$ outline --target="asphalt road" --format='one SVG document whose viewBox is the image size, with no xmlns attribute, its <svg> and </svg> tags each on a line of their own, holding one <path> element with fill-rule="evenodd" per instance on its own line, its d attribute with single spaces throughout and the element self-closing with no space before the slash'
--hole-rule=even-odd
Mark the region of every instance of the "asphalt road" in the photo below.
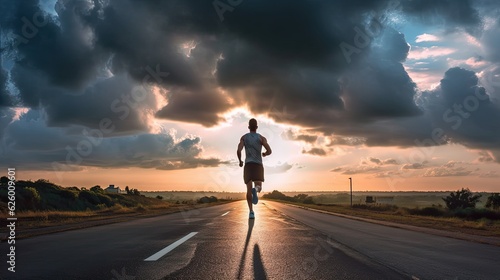
<svg viewBox="0 0 500 280">
<path fill-rule="evenodd" d="M 245 201 L 231 203 L 213 207 L 150 218 L 18 240 L 16 244 L 16 273 L 7 271 L 7 266 L 1 265 L 0 279 L 114 279 L 118 280 L 153 279 L 410 279 L 414 276 L 423 279 L 500 279 L 500 248 L 392 228 L 309 211 L 272 202 L 263 201 L 256 206 L 256 220 L 249 220 Z M 0 243 L 2 263 L 7 263 L 8 244 Z"/>
<path fill-rule="evenodd" d="M 266 202 L 267 206 L 316 229 L 328 235 L 332 241 L 331 245 L 349 252 L 354 252 L 414 278 L 423 279 L 500 279 L 500 247 L 427 234 L 419 232 L 364 222 L 306 210 L 295 207 L 274 202 Z"/>
</svg>

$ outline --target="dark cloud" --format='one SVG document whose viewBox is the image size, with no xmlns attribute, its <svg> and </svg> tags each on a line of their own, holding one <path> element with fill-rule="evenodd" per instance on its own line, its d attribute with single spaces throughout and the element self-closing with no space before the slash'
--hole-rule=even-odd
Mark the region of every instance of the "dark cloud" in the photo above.
<svg viewBox="0 0 500 280">
<path fill-rule="evenodd" d="M 451 68 L 445 74 L 438 88 L 433 91 L 424 93 L 423 98 L 425 99 L 426 109 L 432 114 L 432 118 L 435 129 L 440 130 L 442 135 L 448 137 L 452 142 L 459 143 L 472 148 L 481 148 L 500 149 L 500 123 L 490 120 L 500 118 L 500 107 L 490 101 L 490 97 L 484 88 L 478 85 L 478 79 L 474 72 L 460 68 Z"/>
<path fill-rule="evenodd" d="M 329 137 L 330 144 L 329 142 L 326 146 L 334 146 L 338 145 L 345 146 L 357 146 L 365 144 L 366 140 L 365 138 L 359 137 L 349 137 L 331 136 L 333 137 Z"/>
<path fill-rule="evenodd" d="M 388 27 L 381 36 L 374 41 L 374 45 L 371 50 L 371 55 L 364 60 L 358 62 L 358 65 L 348 71 L 342 78 L 343 98 L 347 110 L 349 114 L 361 119 L 415 116 L 421 113 L 413 101 L 416 90 L 416 86 L 406 72 L 401 63 L 405 60 L 409 50 L 409 46 L 405 40 L 404 35 Z"/>
<path fill-rule="evenodd" d="M 11 96 L 8 94 L 7 87 L 7 73 L 4 69 L 0 67 L 0 107 L 7 107 L 13 105 Z"/>
<path fill-rule="evenodd" d="M 317 135 L 307 134 L 303 134 L 295 132 L 291 129 L 289 129 L 284 131 L 280 134 L 283 139 L 297 141 L 302 141 L 308 143 L 315 143 L 318 138 L 318 136 Z"/>
<path fill-rule="evenodd" d="M 314 148 L 307 149 L 303 149 L 302 152 L 304 154 L 309 154 L 317 156 L 325 156 L 327 155 L 327 151 L 325 149 L 316 147 L 312 147 Z"/>
<path fill-rule="evenodd" d="M 5 107 L 0 107 L 0 145 L 1 147 L 5 147 L 4 143 L 4 139 L 3 137 L 5 129 L 7 128 L 12 121 L 15 115 L 15 113 L 13 109 Z"/>
<path fill-rule="evenodd" d="M 91 4 L 87 1 L 63 1 L 56 5 L 58 15 L 57 19 L 52 17 L 41 10 L 37 1 L 21 1 L 12 7 L 13 15 L 7 25 L 16 36 L 14 42 L 17 59 L 16 64 L 32 70 L 38 75 L 46 77 L 49 81 L 55 85 L 71 88 L 80 88 L 85 82 L 94 78 L 97 73 L 100 62 L 105 59 L 104 55 L 95 44 L 91 29 L 82 22 L 81 16 L 89 11 Z M 27 100 L 26 105 L 37 105 Z"/>
<path fill-rule="evenodd" d="M 496 21 L 489 29 L 485 30 L 481 38 L 481 40 L 486 51 L 486 55 L 488 59 L 494 62 L 500 62 L 500 55 L 498 51 L 500 47 L 500 20 L 497 19 Z"/>
<path fill-rule="evenodd" d="M 383 160 L 382 159 L 370 157 L 369 160 L 372 163 L 374 163 L 378 165 L 394 165 L 399 163 L 394 159 L 391 158 Z"/>
<path fill-rule="evenodd" d="M 214 113 L 217 112 L 222 112 L 230 108 L 230 104 L 226 98 L 220 94 L 213 92 L 203 92 L 180 91 L 169 94 L 169 103 L 159 111 L 155 115 L 160 118 L 189 122 L 199 123 L 205 126 L 213 126 L 223 120 L 223 118 Z"/>
<path fill-rule="evenodd" d="M 474 1 L 470 0 L 421 0 L 419 1 L 406 1 L 402 2 L 403 11 L 407 14 L 417 16 L 424 23 L 434 25 L 443 25 L 452 30 L 456 28 L 463 28 L 468 32 L 472 34 L 477 35 L 482 25 L 482 21 L 477 10 L 474 6 Z"/>
<path fill-rule="evenodd" d="M 9 71 L 21 105 L 33 110 L 22 119 L 4 127 L 3 141 L 8 148 L 20 153 L 36 146 L 28 139 L 16 141 L 26 134 L 24 124 L 29 120 L 34 123 L 33 129 L 60 141 L 39 141 L 46 151 L 36 150 L 28 158 L 35 162 L 61 161 L 64 151 L 60 149 L 69 143 L 76 144 L 83 128 L 99 129 L 103 120 L 110 122 L 114 127 L 86 163 L 102 167 L 106 162 L 96 154 L 108 155 L 111 167 L 128 165 L 166 169 L 187 168 L 220 164 L 217 159 L 202 159 L 199 141 L 187 142 L 190 153 L 180 159 L 170 158 L 171 154 L 158 153 L 162 158 L 153 157 L 150 161 L 139 160 L 140 155 L 150 155 L 140 144 L 150 140 L 153 147 L 162 135 L 148 134 L 153 117 L 200 124 L 209 127 L 224 121 L 222 114 L 235 107 L 245 106 L 256 114 L 265 114 L 279 122 L 307 127 L 308 132 L 286 135 L 287 139 L 316 144 L 320 136 L 329 139 L 323 148 L 315 146 L 302 152 L 325 157 L 332 145 L 398 146 L 402 147 L 419 146 L 423 143 L 438 145 L 454 142 L 476 149 L 491 151 L 497 161 L 500 148 L 499 124 L 489 120 L 500 117 L 499 105 L 480 86 L 473 72 L 457 68 L 448 70 L 438 88 L 420 95 L 403 65 L 410 49 L 405 37 L 388 23 L 386 15 L 395 8 L 404 16 L 414 16 L 428 24 L 442 24 L 450 30 L 463 29 L 476 36 L 483 23 L 471 0 L 404 1 L 394 7 L 390 0 L 362 1 L 246 1 L 220 16 L 211 1 L 141 1 L 121 0 L 99 1 L 57 1 L 54 16 L 42 11 L 37 0 L 2 2 L 1 23 L 5 33 L 13 39 L 2 52 L 11 55 L 13 67 Z M 488 52 L 485 59 L 497 62 L 497 28 L 490 28 L 480 37 Z M 128 161 L 120 161 L 119 157 L 99 148 L 108 144 L 130 147 Z M 11 106 L 12 101 L 6 91 L 6 71 L 0 69 L 0 106 Z M 455 106 L 476 107 L 474 97 L 478 98 L 477 107 L 465 117 Z M 445 136 L 434 142 L 436 129 L 442 129 Z M 31 116 L 35 111 L 44 116 L 36 118 Z M 160 95 L 166 100 L 166 105 L 159 101 Z M 395 164 L 381 160 L 380 165 Z M 345 45 L 353 52 L 346 53 Z"/>
<path fill-rule="evenodd" d="M 425 167 L 425 164 L 423 163 L 407 163 L 409 164 L 404 164 L 402 167 L 402 169 L 421 169 Z"/>
<path fill-rule="evenodd" d="M 266 113 L 275 118 L 282 117 L 275 114 L 275 108 L 287 108 L 294 113 L 294 120 L 286 117 L 281 121 L 314 126 L 329 125 L 335 121 L 348 122 L 353 117 L 367 119 L 413 115 L 419 112 L 411 102 L 414 87 L 400 63 L 407 55 L 408 47 L 402 35 L 388 28 L 360 54 L 353 58 L 351 66 L 339 45 L 343 42 L 355 44 L 358 29 L 366 26 L 368 12 L 382 14 L 389 5 L 387 1 L 355 1 L 349 4 L 326 1 L 307 2 L 277 2 L 270 4 L 264 1 L 256 1 L 240 5 L 221 22 L 212 4 L 201 1 L 185 3 L 176 1 L 154 2 L 110 1 L 106 3 L 81 1 L 60 1 L 56 6 L 57 18 L 42 13 L 36 1 L 11 6 L 14 16 L 9 25 L 15 35 L 23 32 L 22 17 L 31 18 L 35 15 L 43 22 L 28 43 L 18 44 L 14 80 L 24 104 L 31 107 L 43 106 L 52 108 L 47 113 L 52 124 L 57 126 L 57 121 L 64 113 L 57 109 L 60 92 L 83 92 L 94 84 L 96 77 L 109 72 L 119 76 L 126 72 L 140 84 L 145 77 L 152 76 L 151 82 L 164 88 L 168 104 L 156 113 L 157 117 L 196 123 L 211 126 L 223 120 L 218 116 L 233 106 L 246 105 L 255 113 Z M 368 84 L 372 92 L 368 95 L 367 88 L 355 88 L 353 84 L 342 89 L 338 80 L 347 77 L 354 80 L 365 76 L 372 77 Z M 85 115 L 77 115 L 78 107 L 72 119 L 85 119 Z M 160 69 L 162 75 L 153 75 L 150 69 Z M 37 76 L 38 81 L 28 82 L 27 76 Z M 55 86 L 65 88 L 58 91 L 44 89 Z M 343 99 L 351 101 L 347 113 Z M 389 79 L 393 87 L 383 89 Z M 219 91 L 220 86 L 226 90 L 226 96 Z M 65 110 L 74 109 L 69 105 L 65 105 Z"/>
<path fill-rule="evenodd" d="M 104 137 L 103 132 L 96 129 L 90 129 L 80 126 L 68 128 L 52 127 L 47 127 L 41 113 L 31 109 L 19 119 L 11 124 L 5 129 L 3 145 L 4 151 L 1 155 L 2 162 L 14 166 L 22 166 L 26 169 L 44 169 L 58 171 L 65 171 L 84 166 L 109 167 L 134 167 L 164 169 L 175 169 L 194 168 L 204 166 L 217 166 L 228 163 L 215 158 L 205 158 L 201 157 L 202 152 L 201 139 L 197 137 L 187 137 L 178 139 L 172 134 L 140 134 L 128 136 Z"/>
<path fill-rule="evenodd" d="M 45 110 L 47 124 L 51 126 L 60 126 L 81 125 L 99 129 L 103 121 L 112 121 L 113 131 L 107 132 L 107 136 L 118 134 L 127 134 L 149 130 L 148 117 L 154 113 L 157 103 L 150 87 L 138 84 L 127 75 L 123 74 L 102 79 L 79 91 L 70 91 L 57 87 L 52 86 L 43 78 L 37 76 L 32 72 L 17 65 L 12 71 L 14 78 L 18 83 L 21 92 L 37 94 L 38 98 L 37 103 Z"/>
</svg>

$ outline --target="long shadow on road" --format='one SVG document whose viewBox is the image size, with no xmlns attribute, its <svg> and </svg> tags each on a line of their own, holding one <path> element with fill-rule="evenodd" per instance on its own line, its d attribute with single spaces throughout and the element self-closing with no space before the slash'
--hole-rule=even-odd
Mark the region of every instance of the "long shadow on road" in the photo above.
<svg viewBox="0 0 500 280">
<path fill-rule="evenodd" d="M 246 255 L 247 250 L 249 242 L 252 232 L 255 221 L 254 219 L 249 219 L 248 222 L 248 229 L 244 247 L 242 256 L 240 262 L 238 275 L 238 279 L 242 279 L 242 276 L 244 272 L 245 263 Z"/>
<path fill-rule="evenodd" d="M 259 245 L 255 243 L 254 248 L 253 257 L 254 275 L 254 279 L 259 279 L 267 280 L 267 275 L 262 260 Z"/>
</svg>

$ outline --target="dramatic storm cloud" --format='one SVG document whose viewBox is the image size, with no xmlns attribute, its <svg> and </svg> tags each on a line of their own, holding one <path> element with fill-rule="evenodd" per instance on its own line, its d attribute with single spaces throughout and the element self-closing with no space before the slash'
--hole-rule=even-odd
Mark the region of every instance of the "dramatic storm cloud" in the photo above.
<svg viewBox="0 0 500 280">
<path fill-rule="evenodd" d="M 2 67 L 0 71 L 0 125 L 3 147 L 2 159 L 45 169 L 50 163 L 65 164 L 69 147 L 76 147 L 86 136 L 81 133 L 85 129 L 99 131 L 102 138 L 89 155 L 74 161 L 77 165 L 173 169 L 216 166 L 227 162 L 214 158 L 204 157 L 200 137 L 189 136 L 179 139 L 155 126 L 156 121 L 174 121 L 213 127 L 225 122 L 225 114 L 236 108 L 246 108 L 253 114 L 262 114 L 278 123 L 303 128 L 302 133 L 285 131 L 282 138 L 307 144 L 302 153 L 326 157 L 334 145 L 354 145 L 407 147 L 459 143 L 469 148 L 487 151 L 496 161 L 500 161 L 500 128 L 498 122 L 492 122 L 500 117 L 498 84 L 481 85 L 479 80 L 498 71 L 499 21 L 493 19 L 498 6 L 490 1 L 361 1 L 213 1 L 165 1 L 97 0 L 59 1 L 49 11 L 36 0 L 2 2 Z M 483 46 L 485 51 L 474 60 L 487 66 L 476 71 L 450 67 L 437 87 L 421 91 L 408 71 L 417 67 L 405 64 L 412 50 L 410 39 L 400 31 L 401 18 L 424 25 L 442 27 L 442 34 L 467 34 L 470 41 Z M 428 52 L 434 45 L 416 48 L 411 61 L 431 57 Z M 415 36 L 420 44 L 439 42 L 440 36 L 422 33 Z M 394 162 L 377 161 L 370 171 Z M 346 174 L 354 174 L 367 168 L 342 171 Z M 450 48 L 446 56 L 459 54 Z"/>
<path fill-rule="evenodd" d="M 153 168 L 166 170 L 192 168 L 204 166 L 216 166 L 222 163 L 218 158 L 199 158 L 202 152 L 201 141 L 199 137 L 189 137 L 177 138 L 174 133 L 151 134 L 141 134 L 117 137 L 105 137 L 106 130 L 90 129 L 74 126 L 70 129 L 55 127 L 47 127 L 43 118 L 43 114 L 36 110 L 31 110 L 7 127 L 3 136 L 3 157 L 11 164 L 15 166 L 21 166 L 25 169 L 39 168 L 40 163 L 47 169 L 53 169 L 63 171 L 69 170 L 79 165 L 102 167 L 132 167 Z M 112 129 L 111 125 L 106 129 Z"/>
<path fill-rule="evenodd" d="M 446 72 L 444 77 L 441 81 L 440 86 L 434 90 L 422 94 L 425 106 L 432 116 L 434 127 L 433 133 L 438 136 L 433 140 L 438 144 L 448 141 L 462 144 L 468 147 L 475 148 L 491 149 L 497 153 L 500 151 L 500 123 L 491 120 L 500 119 L 500 107 L 492 102 L 484 87 L 478 86 L 478 78 L 474 72 L 460 68 L 452 68 Z"/>
</svg>

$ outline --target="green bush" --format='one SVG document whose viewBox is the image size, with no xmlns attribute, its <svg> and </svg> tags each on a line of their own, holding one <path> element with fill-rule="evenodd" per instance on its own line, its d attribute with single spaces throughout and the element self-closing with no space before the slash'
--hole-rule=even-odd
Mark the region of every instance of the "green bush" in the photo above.
<svg viewBox="0 0 500 280">
<path fill-rule="evenodd" d="M 485 205 L 486 208 L 491 208 L 496 210 L 500 208 L 500 194 L 498 193 L 493 193 L 495 194 L 491 194 L 487 199 L 487 201 Z"/>
<path fill-rule="evenodd" d="M 84 191 L 80 191 L 79 195 L 79 199 L 81 199 L 87 201 L 89 204 L 93 205 L 97 205 L 101 202 L 100 201 L 96 193 L 86 190 L 82 190 Z"/>
<path fill-rule="evenodd" d="M 31 187 L 26 187 L 28 188 L 23 188 L 23 196 L 25 199 L 27 203 L 32 205 L 35 210 L 37 206 L 38 206 L 41 200 L 40 194 L 38 192 L 35 188 Z"/>
<path fill-rule="evenodd" d="M 304 204 L 314 204 L 313 198 L 311 196 L 307 196 L 309 197 L 306 197 L 303 201 Z"/>
<path fill-rule="evenodd" d="M 453 210 L 461 208 L 462 209 L 471 208 L 475 208 L 476 203 L 479 202 L 481 195 L 477 194 L 475 195 L 468 189 L 466 189 L 462 188 L 462 190 L 458 190 L 455 192 L 450 193 L 450 195 L 442 199 L 445 202 L 448 209 Z"/>
<path fill-rule="evenodd" d="M 205 203 L 216 202 L 219 200 L 214 196 L 209 196 L 211 197 L 205 196 L 203 197 L 202 197 L 196 202 L 201 203 Z"/>
<path fill-rule="evenodd" d="M 274 190 L 270 193 L 265 194 L 264 193 L 263 198 L 270 199 L 289 200 L 291 199 L 291 198 L 280 192 L 276 190 Z"/>
</svg>

